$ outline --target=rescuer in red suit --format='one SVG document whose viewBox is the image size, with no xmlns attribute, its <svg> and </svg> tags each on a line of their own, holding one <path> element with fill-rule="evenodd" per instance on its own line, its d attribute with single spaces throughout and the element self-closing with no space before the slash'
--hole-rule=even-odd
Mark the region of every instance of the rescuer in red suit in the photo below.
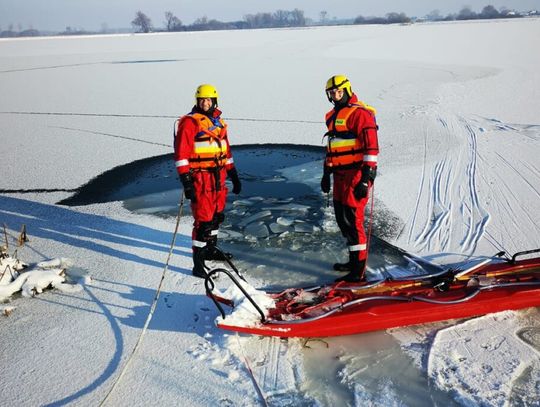
<svg viewBox="0 0 540 407">
<path fill-rule="evenodd" d="M 224 260 L 223 255 L 216 250 L 217 238 L 219 225 L 223 222 L 228 189 L 225 183 L 227 175 L 233 183 L 233 193 L 237 194 L 241 193 L 241 183 L 234 164 L 227 135 L 227 125 L 221 117 L 221 112 L 218 108 L 218 93 L 214 85 L 204 84 L 198 87 L 195 94 L 196 103 L 191 112 L 179 119 L 175 135 L 175 165 L 184 189 L 184 194 L 191 202 L 192 213 L 194 220 L 192 235 L 193 265 L 192 275 L 203 278 L 207 275 L 204 265 L 204 260 Z M 224 256 L 231 256 L 227 252 Z"/>
<path fill-rule="evenodd" d="M 330 102 L 334 104 L 334 108 L 326 114 L 326 119 L 328 142 L 321 186 L 323 193 L 329 193 L 331 186 L 331 174 L 333 178 L 333 203 L 336 220 L 342 234 L 346 238 L 349 251 L 349 258 L 347 262 L 334 264 L 334 270 L 349 272 L 335 281 L 359 282 L 364 280 L 367 256 L 367 239 L 364 227 L 364 211 L 376 174 L 378 152 L 379 152 L 375 109 L 361 102 L 353 92 L 348 78 L 342 75 L 331 76 L 326 85 L 326 93 Z"/>
</svg>

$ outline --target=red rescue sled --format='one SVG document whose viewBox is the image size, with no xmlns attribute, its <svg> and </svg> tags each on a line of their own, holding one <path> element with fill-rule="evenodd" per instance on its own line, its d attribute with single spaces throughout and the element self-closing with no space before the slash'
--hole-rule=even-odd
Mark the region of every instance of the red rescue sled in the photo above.
<svg viewBox="0 0 540 407">
<path fill-rule="evenodd" d="M 216 325 L 223 329 L 257 335 L 284 337 L 323 337 L 355 334 L 389 328 L 460 318 L 472 317 L 505 310 L 515 310 L 529 307 L 540 306 L 540 257 L 516 260 L 522 256 L 540 252 L 535 250 L 516 253 L 513 257 L 502 260 L 493 258 L 485 260 L 466 270 L 447 270 L 434 274 L 362 283 L 339 283 L 304 289 L 288 289 L 282 292 L 269 294 L 275 301 L 275 307 L 264 313 L 230 271 L 221 268 L 212 270 L 205 282 L 207 294 L 214 302 L 222 314 L 222 320 Z M 211 277 L 218 273 L 226 273 L 253 305 L 260 315 L 260 320 L 249 326 L 240 326 L 229 323 L 221 304 L 232 306 L 232 302 L 213 293 L 214 285 Z M 238 277 L 242 278 L 232 263 L 230 263 Z"/>
</svg>

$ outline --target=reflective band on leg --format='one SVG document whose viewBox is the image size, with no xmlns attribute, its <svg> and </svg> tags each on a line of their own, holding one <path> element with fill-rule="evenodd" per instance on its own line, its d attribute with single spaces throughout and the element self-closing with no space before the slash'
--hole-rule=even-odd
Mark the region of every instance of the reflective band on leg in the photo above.
<svg viewBox="0 0 540 407">
<path fill-rule="evenodd" d="M 367 246 L 366 244 L 356 244 L 358 245 L 353 245 L 348 247 L 348 248 L 350 252 L 366 250 Z"/>
<path fill-rule="evenodd" d="M 192 240 L 192 246 L 201 248 L 206 246 L 206 242 L 196 240 Z"/>
<path fill-rule="evenodd" d="M 218 231 L 217 229 L 215 230 L 211 230 L 210 233 L 211 236 L 216 236 L 218 235 Z"/>
</svg>

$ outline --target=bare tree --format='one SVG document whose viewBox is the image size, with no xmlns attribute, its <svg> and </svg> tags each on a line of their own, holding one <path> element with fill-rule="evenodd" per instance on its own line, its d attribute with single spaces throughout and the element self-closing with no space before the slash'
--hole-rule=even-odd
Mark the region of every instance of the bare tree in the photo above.
<svg viewBox="0 0 540 407">
<path fill-rule="evenodd" d="M 327 14 L 328 14 L 327 11 L 324 10 L 319 13 L 320 17 L 320 21 L 321 23 L 325 23 L 326 22 Z"/>
<path fill-rule="evenodd" d="M 180 31 L 182 27 L 182 23 L 180 19 L 174 15 L 171 11 L 167 11 L 166 13 L 165 11 L 165 17 L 166 19 L 165 24 L 167 31 Z"/>
<path fill-rule="evenodd" d="M 456 17 L 457 20 L 470 20 L 475 19 L 477 18 L 477 14 L 473 11 L 472 11 L 470 7 L 467 6 L 462 8 Z"/>
<path fill-rule="evenodd" d="M 289 25 L 289 17 L 291 13 L 289 11 L 283 10 L 277 10 L 273 15 L 274 24 L 273 25 L 280 27 L 284 27 Z"/>
<path fill-rule="evenodd" d="M 411 19 L 404 14 L 406 13 L 402 13 L 392 12 L 386 15 L 387 23 L 391 24 L 400 23 L 410 23 Z"/>
<path fill-rule="evenodd" d="M 436 9 L 427 14 L 426 18 L 431 21 L 439 21 L 443 19 L 443 18 L 441 15 L 439 10 L 437 9 Z"/>
<path fill-rule="evenodd" d="M 300 26 L 304 26 L 306 25 L 306 21 L 303 10 L 295 9 L 291 12 L 292 25 L 297 27 Z"/>
<path fill-rule="evenodd" d="M 150 18 L 141 11 L 139 11 L 141 10 L 137 11 L 135 19 L 131 22 L 132 26 L 140 32 L 142 32 L 146 33 L 150 32 L 152 28 L 152 24 Z"/>
<path fill-rule="evenodd" d="M 499 18 L 500 14 L 498 10 L 493 6 L 491 5 L 487 5 L 489 6 L 485 6 L 479 16 L 484 19 L 490 19 Z"/>
</svg>

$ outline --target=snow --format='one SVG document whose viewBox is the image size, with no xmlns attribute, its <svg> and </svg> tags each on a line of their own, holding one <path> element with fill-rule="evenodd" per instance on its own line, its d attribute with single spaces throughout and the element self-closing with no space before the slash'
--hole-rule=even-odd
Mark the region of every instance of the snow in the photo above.
<svg viewBox="0 0 540 407">
<path fill-rule="evenodd" d="M 220 316 L 216 321 L 217 323 L 222 322 L 226 325 L 239 326 L 254 326 L 260 323 L 262 317 L 245 295 L 240 288 L 233 284 L 227 290 L 223 291 L 215 290 L 218 295 L 233 302 L 234 308 L 230 314 L 226 315 L 223 320 Z M 241 279 L 236 279 L 243 289 L 253 300 L 259 307 L 265 317 L 268 316 L 268 310 L 275 306 L 275 301 L 268 295 L 264 292 L 255 288 L 251 285 Z"/>
<path fill-rule="evenodd" d="M 375 196 L 403 221 L 404 227 L 392 243 L 440 263 L 462 263 L 503 250 L 511 253 L 540 246 L 540 122 L 540 55 L 535 48 L 540 31 L 540 19 L 383 26 L 359 26 L 94 37 L 0 40 L 0 130 L 2 145 L 0 167 L 0 222 L 6 224 L 12 245 L 23 223 L 30 239 L 17 255 L 29 265 L 60 257 L 73 259 L 76 275 L 85 276 L 79 292 L 45 291 L 33 298 L 18 297 L 2 305 L 0 365 L 8 372 L 0 383 L 3 405 L 97 405 L 102 402 L 128 360 L 142 329 L 160 281 L 174 230 L 174 220 L 148 214 L 134 215 L 117 202 L 67 208 L 54 204 L 103 171 L 139 159 L 171 152 L 173 119 L 191 108 L 195 86 L 208 82 L 217 86 L 233 145 L 267 143 L 322 144 L 324 114 L 330 107 L 322 91 L 327 77 L 341 72 L 349 76 L 359 97 L 377 108 L 381 149 Z M 420 405 L 419 401 L 441 405 L 536 405 L 538 398 L 538 309 L 534 309 L 350 337 L 310 343 L 308 350 L 298 341 L 230 335 L 214 327 L 216 312 L 200 280 L 191 277 L 191 220 L 182 217 L 177 243 L 154 315 L 140 348 L 106 404 L 111 405 L 219 405 L 260 405 L 262 395 L 270 405 Z M 49 279 L 62 287 L 53 270 Z"/>
<path fill-rule="evenodd" d="M 70 259 L 63 258 L 59 258 L 41 262 L 22 272 L 22 270 L 28 266 L 18 259 L 6 254 L 2 257 L 0 266 L 3 267 L 2 277 L 0 280 L 0 302 L 6 301 L 16 292 L 21 291 L 23 297 L 30 297 L 42 293 L 44 289 L 50 286 L 64 292 L 74 293 L 83 290 L 79 284 L 69 284 L 65 283 L 66 268 L 74 265 Z"/>
</svg>

